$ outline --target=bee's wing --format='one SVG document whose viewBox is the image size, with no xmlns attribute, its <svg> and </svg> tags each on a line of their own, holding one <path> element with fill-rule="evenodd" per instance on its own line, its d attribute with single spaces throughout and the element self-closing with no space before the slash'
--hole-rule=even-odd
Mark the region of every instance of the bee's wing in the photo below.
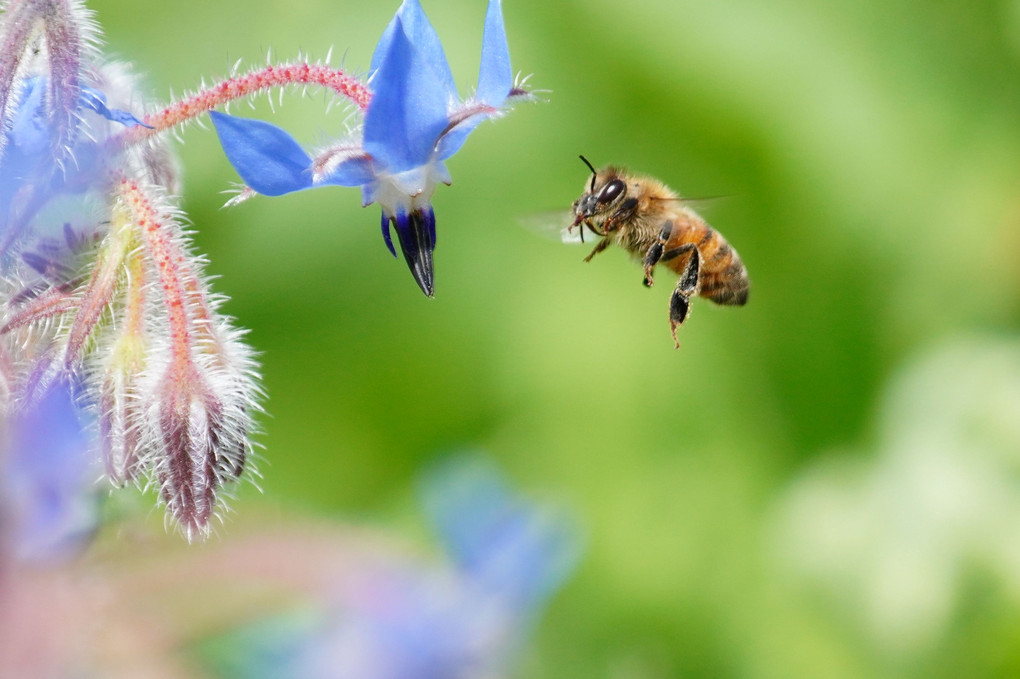
<svg viewBox="0 0 1020 679">
<path fill-rule="evenodd" d="M 570 211 L 554 211 L 525 216 L 520 219 L 520 224 L 530 231 L 546 238 L 558 240 L 564 243 L 575 244 L 595 241 L 600 237 L 584 224 L 572 228 L 573 217 Z"/>
<path fill-rule="evenodd" d="M 728 200 L 732 197 L 724 194 L 719 195 L 714 195 L 691 197 L 680 197 L 673 199 L 666 199 L 672 202 L 696 210 L 699 212 L 707 210 L 712 206 Z"/>
</svg>

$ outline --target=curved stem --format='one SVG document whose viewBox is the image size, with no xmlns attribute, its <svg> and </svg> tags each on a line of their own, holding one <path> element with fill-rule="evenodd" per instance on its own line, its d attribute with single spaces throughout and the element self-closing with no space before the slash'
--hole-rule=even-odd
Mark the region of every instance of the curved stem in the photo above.
<svg viewBox="0 0 1020 679">
<path fill-rule="evenodd" d="M 197 92 L 178 102 L 174 103 L 162 110 L 145 116 L 142 122 L 149 127 L 134 126 L 114 138 L 115 143 L 122 147 L 130 146 L 232 101 L 273 88 L 291 85 L 316 85 L 330 89 L 351 101 L 363 112 L 367 109 L 372 93 L 364 82 L 342 70 L 322 65 L 303 63 L 270 65 L 239 76 L 235 76 Z"/>
</svg>

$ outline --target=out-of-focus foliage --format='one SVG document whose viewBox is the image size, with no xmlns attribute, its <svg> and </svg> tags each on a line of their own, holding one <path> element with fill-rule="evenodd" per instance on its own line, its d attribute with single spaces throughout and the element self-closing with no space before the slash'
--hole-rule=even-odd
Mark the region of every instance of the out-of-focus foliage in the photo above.
<svg viewBox="0 0 1020 679">
<path fill-rule="evenodd" d="M 232 313 L 262 355 L 270 416 L 264 423 L 263 496 L 245 489 L 233 505 L 244 515 L 300 512 L 381 517 L 414 528 L 412 478 L 431 459 L 467 443 L 485 448 L 523 485 L 570 499 L 588 529 L 588 552 L 579 574 L 548 609 L 525 677 L 706 677 L 1015 676 L 1020 670 L 1020 623 L 1015 558 L 988 562 L 988 550 L 920 558 L 903 539 L 955 551 L 953 541 L 923 534 L 944 519 L 905 517 L 866 493 L 907 498 L 947 456 L 988 450 L 983 435 L 998 436 L 1005 451 L 972 492 L 1005 495 L 1003 508 L 1017 502 L 1016 438 L 974 422 L 953 441 L 930 440 L 905 469 L 895 470 L 889 420 L 907 416 L 910 400 L 882 399 L 905 367 L 966 335 L 1015 366 L 1020 313 L 1020 2 L 726 2 L 505 0 L 504 12 L 513 63 L 548 93 L 544 104 L 522 107 L 499 125 L 484 125 L 449 165 L 456 184 L 434 195 L 444 225 L 435 255 L 436 299 L 426 300 L 378 243 L 378 216 L 349 191 L 323 191 L 219 209 L 232 173 L 210 130 L 184 131 L 185 205 Z M 686 196 L 727 196 L 702 210 L 744 256 L 754 287 L 746 309 L 718 309 L 699 299 L 674 351 L 665 318 L 670 285 L 644 290 L 639 267 L 612 249 L 586 265 L 583 251 L 539 238 L 518 224 L 537 213 L 568 208 L 587 178 L 576 154 L 657 175 Z M 197 85 L 197 74 L 263 59 L 267 45 L 279 56 L 349 50 L 345 66 L 363 70 L 394 5 L 320 0 L 272 4 L 93 0 L 112 49 L 133 59 L 157 97 Z M 951 370 L 939 363 L 914 383 L 928 406 L 909 416 L 919 432 L 958 395 L 957 382 L 1020 419 L 1013 371 L 974 378 L 984 349 L 956 349 Z M 444 41 L 457 81 L 473 78 L 484 3 L 458 0 L 424 7 Z M 778 550 L 822 550 L 782 519 L 804 503 L 805 493 L 823 493 L 816 529 L 878 532 L 831 543 L 835 551 L 775 557 Z M 262 116 L 290 129 L 323 130 L 323 139 L 342 130 L 344 114 L 315 95 Z M 1008 512 L 971 526 L 977 543 L 1017 533 L 1017 519 Z M 911 597 L 937 617 L 909 630 L 895 608 Z M 892 549 L 883 556 L 838 559 L 840 544 Z M 896 580 L 864 569 L 904 568 Z"/>
</svg>

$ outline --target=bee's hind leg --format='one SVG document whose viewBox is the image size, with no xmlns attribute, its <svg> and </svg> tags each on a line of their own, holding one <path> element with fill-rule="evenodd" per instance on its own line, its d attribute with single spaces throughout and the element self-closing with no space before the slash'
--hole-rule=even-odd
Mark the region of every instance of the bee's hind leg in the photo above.
<svg viewBox="0 0 1020 679">
<path fill-rule="evenodd" d="M 661 257 L 664 261 L 690 253 L 687 261 L 676 287 L 671 296 L 669 304 L 669 317 L 671 332 L 676 348 L 679 348 L 677 333 L 679 326 L 683 324 L 689 315 L 690 299 L 697 292 L 700 272 L 700 254 L 694 244 L 686 244 L 667 252 Z"/>
</svg>

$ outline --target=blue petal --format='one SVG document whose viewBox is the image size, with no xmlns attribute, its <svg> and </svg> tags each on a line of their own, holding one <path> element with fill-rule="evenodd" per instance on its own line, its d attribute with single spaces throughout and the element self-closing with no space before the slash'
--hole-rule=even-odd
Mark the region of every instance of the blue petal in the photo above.
<svg viewBox="0 0 1020 679">
<path fill-rule="evenodd" d="M 80 101 L 83 106 L 90 109 L 111 121 L 120 123 L 126 126 L 132 126 L 137 125 L 152 129 L 151 126 L 146 125 L 131 114 L 125 111 L 117 109 L 108 109 L 105 94 L 98 90 L 88 87 L 82 87 L 80 93 Z"/>
<path fill-rule="evenodd" d="M 38 76 L 26 79 L 21 100 L 14 114 L 8 136 L 12 143 L 20 147 L 25 155 L 27 155 L 49 149 L 49 128 L 46 122 L 44 109 L 42 108 L 45 89 L 43 81 Z"/>
<path fill-rule="evenodd" d="M 50 142 L 50 130 L 43 105 L 45 89 L 44 82 L 38 76 L 24 80 L 21 96 L 14 111 L 8 128 L 0 131 L 6 138 L 7 143 L 0 158 L 0 233 L 8 243 L 16 237 L 7 231 L 10 221 L 16 216 L 17 209 L 7 207 L 16 205 L 14 197 L 19 191 L 25 191 L 27 187 L 36 187 L 41 191 L 46 191 L 53 174 L 54 166 Z M 5 266 L 0 263 L 0 271 Z"/>
<path fill-rule="evenodd" d="M 436 75 L 443 84 L 443 88 L 452 95 L 456 91 L 453 76 L 438 36 L 428 20 L 417 0 L 405 0 L 381 37 L 371 60 L 371 72 L 375 72 L 380 68 L 388 53 L 394 36 L 401 26 L 412 45 L 425 56 L 425 61 L 434 69 Z"/>
<path fill-rule="evenodd" d="M 437 155 L 440 160 L 446 160 L 455 154 L 463 145 L 467 138 L 481 120 L 476 121 L 472 119 L 458 126 L 442 137 L 438 145 L 438 153 Z"/>
<path fill-rule="evenodd" d="M 374 202 L 375 202 L 378 191 L 380 187 L 378 182 L 373 181 L 362 185 L 361 189 L 362 195 L 362 207 L 366 207 Z M 388 219 L 392 215 L 386 214 L 385 209 L 384 210 L 384 218 Z"/>
<path fill-rule="evenodd" d="M 391 217 L 384 212 L 382 213 L 381 224 L 382 234 L 387 247 L 393 256 L 396 257 L 396 252 L 391 239 L 390 229 Z"/>
<path fill-rule="evenodd" d="M 364 150 L 391 173 L 398 173 L 426 164 L 430 161 L 437 141 L 447 126 L 447 109 L 452 93 L 444 79 L 435 69 L 428 49 L 419 49 L 405 31 L 400 15 L 388 50 L 373 81 L 375 90 L 365 118 L 364 135 Z"/>
<path fill-rule="evenodd" d="M 398 21 L 399 12 L 391 20 L 384 31 L 374 50 L 370 64 L 369 75 L 373 74 L 377 72 L 389 51 L 395 33 L 400 29 L 398 25 Z"/>
<path fill-rule="evenodd" d="M 364 155 L 360 155 L 349 158 L 338 165 L 331 173 L 320 180 L 316 185 L 360 186 L 375 181 L 375 175 L 371 157 Z"/>
<path fill-rule="evenodd" d="M 424 483 L 425 508 L 452 558 L 466 573 L 525 609 L 532 607 L 554 591 L 574 568 L 580 551 L 580 543 L 574 524 L 566 517 L 530 503 L 519 497 L 508 487 L 495 469 L 478 461 L 460 459 L 448 462 L 430 475 Z"/>
<path fill-rule="evenodd" d="M 440 40 L 437 34 L 428 20 L 417 0 L 405 0 L 398 12 L 404 32 L 415 49 L 422 54 L 424 63 L 428 65 L 438 80 L 442 83 L 441 87 L 450 96 L 454 96 L 456 92 L 456 85 Z"/>
<path fill-rule="evenodd" d="M 16 550 L 21 557 L 32 560 L 53 558 L 78 545 L 94 528 L 95 516 L 91 485 L 93 475 L 89 423 L 82 421 L 74 405 L 71 385 L 62 380 L 51 385 L 38 401 L 26 411 L 9 419 L 10 447 L 0 450 L 0 458 L 5 462 L 0 477 L 0 499 L 8 506 L 2 507 L 15 517 L 14 532 Z"/>
<path fill-rule="evenodd" d="M 511 68 L 509 52 L 501 9 L 501 0 L 490 0 L 487 11 L 483 36 L 482 52 L 479 76 L 475 99 L 497 108 L 502 105 L 513 86 L 513 76 Z"/>
<path fill-rule="evenodd" d="M 496 114 L 496 111 L 488 111 L 471 115 L 456 125 L 441 137 L 437 145 L 437 158 L 442 161 L 447 159 L 456 153 L 461 147 L 480 122 L 491 116 Z"/>
<path fill-rule="evenodd" d="M 226 156 L 246 184 L 258 193 L 269 196 L 275 196 L 312 187 L 311 159 L 294 139 L 284 130 L 274 125 L 258 120 L 246 119 L 213 111 L 210 114 Z"/>
</svg>

